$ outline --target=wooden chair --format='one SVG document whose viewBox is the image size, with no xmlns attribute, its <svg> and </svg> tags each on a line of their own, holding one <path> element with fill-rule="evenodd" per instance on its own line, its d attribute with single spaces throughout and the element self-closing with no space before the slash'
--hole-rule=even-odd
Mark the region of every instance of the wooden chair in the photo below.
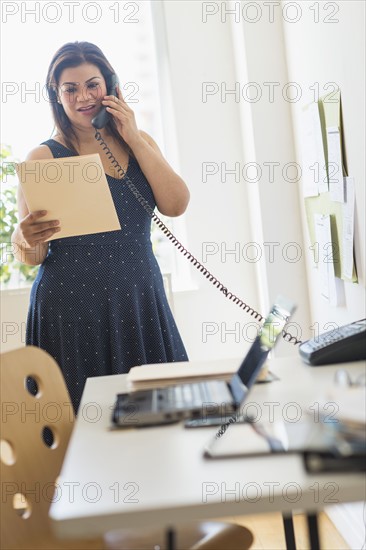
<svg viewBox="0 0 366 550">
<path fill-rule="evenodd" d="M 68 392 L 61 372 L 55 360 L 45 351 L 33 346 L 27 346 L 1 355 L 0 383 L 2 408 L 1 423 L 1 469 L 2 491 L 1 522 L 1 550 L 42 550 L 93 550 L 109 548 L 118 548 L 122 550 L 151 550 L 159 546 L 162 550 L 166 547 L 164 530 L 132 532 L 119 530 L 107 533 L 105 537 L 89 539 L 85 533 L 85 539 L 71 540 L 56 539 L 52 532 L 48 514 L 56 481 L 60 471 L 74 423 L 74 416 Z M 253 539 L 251 532 L 244 527 L 224 522 L 200 522 L 178 527 L 175 532 L 177 550 L 242 550 L 251 546 Z"/>
</svg>

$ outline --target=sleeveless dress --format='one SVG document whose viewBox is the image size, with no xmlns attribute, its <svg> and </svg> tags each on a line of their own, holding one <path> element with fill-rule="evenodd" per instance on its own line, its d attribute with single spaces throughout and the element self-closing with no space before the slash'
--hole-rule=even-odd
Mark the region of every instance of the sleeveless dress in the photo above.
<svg viewBox="0 0 366 550">
<path fill-rule="evenodd" d="M 87 377 L 127 373 L 133 366 L 152 363 L 160 363 L 189 360 L 166 298 L 161 272 L 153 252 L 150 237 L 151 219 L 122 180 L 106 175 L 122 230 L 59 239 L 55 238 L 49 242 L 48 254 L 40 267 L 31 289 L 26 329 L 26 344 L 40 347 L 53 356 L 62 371 L 76 413 Z M 152 190 L 137 161 L 130 155 L 126 173 L 153 209 L 156 204 Z M 50 148 L 54 158 L 74 156 L 73 152 L 51 139 L 42 143 Z"/>
</svg>

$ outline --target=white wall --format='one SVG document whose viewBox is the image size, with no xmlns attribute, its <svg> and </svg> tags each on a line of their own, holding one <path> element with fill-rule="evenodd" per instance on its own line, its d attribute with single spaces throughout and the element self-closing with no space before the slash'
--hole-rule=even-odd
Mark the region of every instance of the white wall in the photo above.
<svg viewBox="0 0 366 550">
<path fill-rule="evenodd" d="M 261 4 L 260 18 L 253 24 L 254 10 L 244 13 L 240 2 L 210 3 L 173 1 L 163 3 L 168 61 L 171 81 L 180 171 L 190 187 L 192 198 L 186 217 L 188 246 L 201 260 L 203 243 L 212 242 L 232 250 L 238 242 L 241 252 L 248 241 L 257 243 L 262 249 L 262 260 L 251 264 L 242 256 L 237 263 L 233 254 L 220 259 L 220 254 L 209 257 L 206 267 L 221 279 L 248 303 L 253 303 L 263 314 L 278 292 L 286 293 L 299 304 L 294 320 L 301 328 L 302 340 L 314 336 L 314 322 L 323 332 L 328 322 L 343 324 L 365 316 L 365 245 L 364 132 L 359 120 L 364 120 L 364 34 L 362 28 L 365 3 L 354 1 L 323 4 L 307 2 L 274 4 L 272 19 L 268 8 Z M 327 305 L 320 296 L 319 273 L 313 268 L 300 181 L 291 183 L 282 176 L 289 163 L 301 164 L 299 119 L 301 108 L 314 99 L 313 83 L 319 83 L 320 95 L 327 93 L 327 82 L 337 82 L 341 89 L 345 141 L 349 174 L 356 178 L 356 199 L 355 250 L 359 284 L 344 283 L 347 305 L 337 308 Z M 240 322 L 241 338 L 250 319 L 247 315 L 236 316 L 234 305 L 221 305 L 218 291 L 212 290 L 196 272 L 193 277 L 201 290 L 176 297 L 176 317 L 192 358 L 241 355 L 240 347 L 234 343 L 235 334 L 226 338 L 220 330 L 203 344 L 200 335 L 202 323 L 209 321 L 234 328 L 236 320 Z M 221 182 L 222 173 L 209 177 L 206 185 L 202 181 L 202 163 L 209 162 L 226 162 L 229 169 L 239 162 L 241 168 L 252 161 L 262 169 L 262 177 L 257 184 L 228 175 L 226 183 Z M 239 84 L 240 97 L 229 94 L 221 98 L 219 92 L 203 103 L 201 91 L 203 82 L 213 82 L 231 91 Z M 301 86 L 301 99 L 294 103 L 283 98 L 282 90 L 291 81 Z M 260 99 L 254 103 L 243 98 L 243 86 L 249 82 L 256 83 L 261 93 Z M 274 174 L 274 181 L 270 181 L 267 164 L 280 163 Z M 293 353 L 294 349 L 282 342 L 278 353 Z M 301 260 L 292 262 L 296 245 L 301 252 Z M 204 3 L 215 13 L 204 18 Z M 275 83 L 273 100 L 269 98 L 269 83 Z M 273 258 L 269 258 L 268 243 L 274 243 Z M 288 179 L 297 175 L 289 170 Z M 233 14 L 223 13 L 231 7 Z"/>
<path fill-rule="evenodd" d="M 309 324 L 307 291 L 304 259 L 292 263 L 283 258 L 282 249 L 293 240 L 303 249 L 297 186 L 283 181 L 279 173 L 271 183 L 264 163 L 280 161 L 282 165 L 294 160 L 290 105 L 284 104 L 279 110 L 268 101 L 252 105 L 231 94 L 222 97 L 220 92 L 203 100 L 202 91 L 205 82 L 212 82 L 221 89 L 233 90 L 245 78 L 267 80 L 269 69 L 276 79 L 287 80 L 282 35 L 265 24 L 258 34 L 235 36 L 229 18 L 224 24 L 219 16 L 204 20 L 201 2 L 153 2 L 165 19 L 165 28 L 158 31 L 166 33 L 165 44 L 170 75 L 180 172 L 188 184 L 191 192 L 191 201 L 186 216 L 188 248 L 202 261 L 202 249 L 208 241 L 218 248 L 218 253 L 209 257 L 205 266 L 231 290 L 254 308 L 265 314 L 278 292 L 287 295 L 299 305 L 294 321 L 302 328 L 302 337 L 306 336 Z M 191 359 L 242 356 L 254 334 L 253 319 L 223 297 L 198 272 L 191 270 L 199 290 L 175 295 L 175 315 Z M 228 174 L 225 183 L 221 163 L 232 169 L 239 163 L 241 171 L 251 161 L 263 168 L 263 177 L 255 184 L 241 175 L 239 181 Z M 270 30 L 277 44 L 266 44 L 275 53 L 275 63 L 269 62 L 260 50 L 264 39 Z M 202 176 L 202 165 L 206 162 L 216 163 L 221 169 L 204 184 Z M 294 347 L 282 341 L 277 352 L 283 355 L 298 353 Z M 218 332 L 203 341 L 204 323 L 212 323 L 212 329 Z M 259 262 L 251 261 L 256 250 L 247 248 L 248 243 L 254 243 L 261 254 Z M 225 254 L 225 250 L 232 250 L 236 248 L 240 256 Z M 276 243 L 273 258 L 269 254 L 270 243 Z M 224 329 L 233 330 L 233 334 L 226 334 Z"/>
<path fill-rule="evenodd" d="M 258 183 L 247 183 L 248 198 L 251 205 L 251 224 L 254 240 L 262 245 L 267 244 L 267 250 L 258 266 L 258 272 L 263 306 L 266 311 L 279 292 L 284 293 L 297 304 L 298 309 L 293 319 L 295 324 L 290 331 L 304 341 L 309 335 L 309 316 L 305 258 L 300 211 L 298 173 L 294 168 L 296 157 L 294 145 L 290 102 L 284 100 L 281 91 L 288 81 L 285 46 L 281 18 L 274 18 L 273 22 L 259 12 L 243 12 L 236 9 L 244 4 L 228 2 L 235 14 L 226 17 L 231 23 L 237 63 L 237 77 L 242 91 L 240 99 L 242 130 L 244 137 L 244 151 L 246 163 L 255 163 L 261 171 L 261 177 Z M 281 341 L 277 354 L 286 355 L 297 353 L 297 349 Z M 257 14 L 257 23 L 250 22 Z M 226 20 L 222 9 L 221 19 Z"/>
<path fill-rule="evenodd" d="M 348 0 L 347 2 L 330 2 L 327 9 L 320 3 L 303 3 L 303 13 L 299 23 L 284 23 L 284 29 L 289 81 L 300 83 L 303 93 L 302 102 L 292 104 L 295 144 L 298 158 L 300 163 L 300 113 L 302 105 L 314 101 L 313 84 L 319 83 L 320 96 L 333 90 L 325 87 L 331 82 L 338 84 L 341 91 L 344 134 L 348 174 L 355 177 L 356 210 L 355 215 L 355 253 L 359 284 L 344 283 L 346 299 L 345 307 L 332 307 L 326 304 L 320 296 L 319 274 L 311 265 L 311 257 L 307 254 L 309 292 L 311 312 L 311 323 L 318 322 L 320 329 L 328 322 L 335 322 L 340 325 L 365 317 L 366 298 L 365 293 L 365 91 L 365 2 Z M 351 548 L 364 548 L 364 523 L 362 502 L 329 508 L 328 514 Z M 302 207 L 302 218 L 307 248 L 309 244 L 304 210 Z M 315 12 L 308 9 L 312 5 L 319 5 L 319 22 L 314 22 Z M 339 20 L 332 23 L 325 20 Z"/>
<path fill-rule="evenodd" d="M 201 2 L 153 2 L 153 7 L 159 6 L 165 20 L 165 28 L 158 27 L 158 44 L 161 48 L 162 32 L 166 32 L 165 43 L 168 51 L 160 51 L 160 56 L 167 57 L 170 75 L 180 173 L 190 187 L 191 201 L 186 215 L 187 247 L 202 263 L 202 247 L 209 242 L 218 247 L 219 252 L 209 257 L 204 265 L 231 290 L 254 308 L 261 309 L 258 297 L 255 265 L 236 258 L 232 255 L 222 258 L 220 251 L 234 248 L 237 241 L 241 244 L 252 241 L 245 184 L 235 184 L 230 177 L 225 185 L 217 178 L 209 178 L 205 184 L 202 180 L 202 163 L 227 161 L 232 164 L 238 161 L 244 162 L 238 105 L 234 101 L 224 105 L 217 99 L 203 103 L 202 98 L 202 82 L 207 81 L 235 81 L 235 67 L 230 27 L 223 28 L 220 23 L 214 26 L 205 26 L 201 19 Z M 192 276 L 196 290 L 176 293 L 174 297 L 175 316 L 191 360 L 232 357 L 241 357 L 250 343 L 243 338 L 246 324 L 252 322 L 252 318 L 230 302 L 203 277 L 192 268 Z M 202 334 L 206 327 L 218 333 L 209 336 L 204 342 Z M 165 111 L 162 104 L 163 116 L 169 117 L 170 111 Z M 255 333 L 248 328 L 248 341 Z M 237 331 L 230 335 L 225 333 L 225 329 Z"/>
<path fill-rule="evenodd" d="M 304 3 L 303 15 L 299 23 L 284 23 L 289 80 L 301 84 L 303 95 L 301 102 L 292 104 L 294 124 L 294 136 L 298 159 L 300 159 L 300 113 L 302 105 L 314 101 L 314 92 L 310 87 L 319 82 L 320 96 L 332 91 L 332 88 L 326 89 L 327 83 L 337 83 L 341 91 L 343 118 L 343 129 L 345 141 L 348 175 L 355 177 L 356 212 L 355 221 L 355 253 L 359 284 L 345 283 L 346 305 L 341 307 L 331 307 L 320 298 L 319 273 L 311 267 L 311 256 L 307 255 L 312 322 L 318 321 L 321 327 L 327 322 L 333 321 L 340 325 L 365 317 L 365 174 L 365 31 L 364 27 L 365 13 L 365 2 L 349 0 L 345 2 L 332 2 L 326 11 L 320 2 L 319 22 L 314 24 L 314 11 L 309 9 L 310 3 Z M 329 20 L 339 20 L 333 23 L 325 22 L 327 15 Z M 305 221 L 303 221 L 306 238 L 308 234 Z"/>
</svg>

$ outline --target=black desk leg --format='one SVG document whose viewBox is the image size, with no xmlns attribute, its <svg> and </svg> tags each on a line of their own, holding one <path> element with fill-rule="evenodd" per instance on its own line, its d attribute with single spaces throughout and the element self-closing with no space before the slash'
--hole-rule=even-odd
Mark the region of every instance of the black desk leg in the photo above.
<svg viewBox="0 0 366 550">
<path fill-rule="evenodd" d="M 287 514 L 283 513 L 282 518 L 283 516 L 283 522 L 285 534 L 286 545 L 286 549 L 289 550 L 296 550 L 296 545 L 294 529 L 292 513 Z"/>
<path fill-rule="evenodd" d="M 313 513 L 315 514 L 307 514 L 308 533 L 309 535 L 310 549 L 313 550 L 320 550 L 319 534 L 318 527 L 317 513 Z"/>
<path fill-rule="evenodd" d="M 175 550 L 176 546 L 175 541 L 175 532 L 173 528 L 169 528 L 166 532 L 167 541 L 166 548 L 167 546 L 167 550 Z"/>
</svg>

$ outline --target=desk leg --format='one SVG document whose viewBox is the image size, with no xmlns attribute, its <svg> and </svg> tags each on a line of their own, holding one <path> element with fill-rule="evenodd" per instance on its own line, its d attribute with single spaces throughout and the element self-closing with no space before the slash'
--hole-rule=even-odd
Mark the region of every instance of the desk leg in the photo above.
<svg viewBox="0 0 366 550">
<path fill-rule="evenodd" d="M 283 513 L 283 520 L 285 535 L 286 545 L 286 549 L 289 550 L 296 550 L 296 545 L 294 529 L 292 513 L 287 514 Z"/>
<path fill-rule="evenodd" d="M 315 514 L 307 514 L 307 518 L 308 530 L 310 546 L 311 550 L 320 550 L 319 534 L 318 527 L 317 513 L 313 513 Z"/>
<path fill-rule="evenodd" d="M 173 528 L 170 528 L 166 530 L 167 550 L 175 550 L 176 545 L 175 544 L 175 532 Z"/>
</svg>

